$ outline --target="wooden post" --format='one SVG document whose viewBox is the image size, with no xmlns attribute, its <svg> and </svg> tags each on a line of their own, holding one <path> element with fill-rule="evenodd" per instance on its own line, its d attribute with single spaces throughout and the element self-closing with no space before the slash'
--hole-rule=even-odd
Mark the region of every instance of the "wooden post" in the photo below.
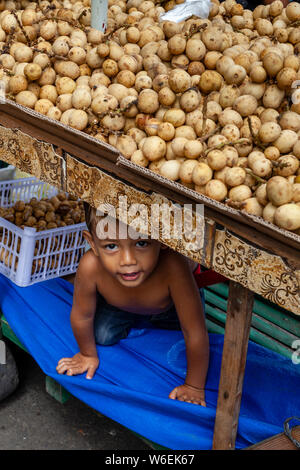
<svg viewBox="0 0 300 470">
<path fill-rule="evenodd" d="M 254 298 L 254 294 L 244 287 L 234 281 L 230 281 L 224 340 L 220 381 L 213 442 L 213 450 L 227 450 L 234 449 L 238 423 L 243 383 L 247 352 Z"/>
</svg>

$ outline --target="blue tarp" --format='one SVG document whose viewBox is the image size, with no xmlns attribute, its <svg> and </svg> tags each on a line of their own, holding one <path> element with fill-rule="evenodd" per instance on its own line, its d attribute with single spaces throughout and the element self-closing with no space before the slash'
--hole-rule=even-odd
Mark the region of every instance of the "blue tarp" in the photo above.
<svg viewBox="0 0 300 470">
<path fill-rule="evenodd" d="M 170 400 L 168 395 L 172 388 L 183 382 L 186 368 L 184 340 L 180 331 L 133 329 L 127 338 L 113 346 L 98 346 L 100 365 L 93 380 L 86 380 L 85 374 L 71 377 L 57 374 L 56 365 L 60 358 L 74 355 L 78 349 L 69 321 L 72 302 L 73 285 L 61 279 L 47 281 L 25 288 L 18 287 L 0 274 L 0 307 L 12 329 L 45 373 L 63 385 L 71 394 L 103 414 L 160 445 L 176 450 L 211 450 L 224 335 L 210 334 L 210 363 L 207 380 L 206 407 Z M 246 369 L 236 445 L 237 450 L 283 431 L 283 423 L 286 418 L 300 414 L 299 388 L 300 384 L 300 364 L 294 364 L 290 360 L 249 341 Z"/>
</svg>

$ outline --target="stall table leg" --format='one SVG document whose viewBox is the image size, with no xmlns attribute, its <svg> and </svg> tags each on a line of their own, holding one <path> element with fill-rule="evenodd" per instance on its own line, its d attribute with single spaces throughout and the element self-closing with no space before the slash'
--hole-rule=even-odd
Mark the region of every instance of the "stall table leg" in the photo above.
<svg viewBox="0 0 300 470">
<path fill-rule="evenodd" d="M 234 449 L 238 423 L 245 367 L 250 330 L 254 297 L 253 293 L 236 282 L 230 281 L 223 350 L 220 381 L 213 441 L 213 450 L 227 450 Z"/>
</svg>

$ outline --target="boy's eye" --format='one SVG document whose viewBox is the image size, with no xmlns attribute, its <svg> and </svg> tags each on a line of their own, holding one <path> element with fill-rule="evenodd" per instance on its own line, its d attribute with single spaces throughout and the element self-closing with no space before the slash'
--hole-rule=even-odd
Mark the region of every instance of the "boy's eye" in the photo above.
<svg viewBox="0 0 300 470">
<path fill-rule="evenodd" d="M 116 249 L 117 247 L 117 245 L 113 243 L 111 243 L 106 245 L 105 244 L 105 249 L 109 251 L 112 251 Z"/>
<path fill-rule="evenodd" d="M 149 243 L 147 241 L 141 240 L 137 242 L 136 245 L 138 247 L 144 248 L 145 247 L 149 245 Z"/>
</svg>

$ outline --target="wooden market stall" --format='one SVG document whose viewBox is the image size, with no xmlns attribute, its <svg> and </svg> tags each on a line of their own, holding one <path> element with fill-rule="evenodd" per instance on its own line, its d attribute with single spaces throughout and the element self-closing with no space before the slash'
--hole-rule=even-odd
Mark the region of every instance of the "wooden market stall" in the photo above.
<svg viewBox="0 0 300 470">
<path fill-rule="evenodd" d="M 115 148 L 92 137 L 7 100 L 0 104 L 0 159 L 48 183 L 72 194 L 96 207 L 103 202 L 117 208 L 120 196 L 126 196 L 128 206 L 135 203 L 143 204 L 150 215 L 152 204 L 166 204 L 171 208 L 176 204 L 192 204 L 195 223 L 197 204 L 203 204 L 205 221 L 203 229 L 203 242 L 198 250 L 190 251 L 189 239 L 169 239 L 159 221 L 159 240 L 178 252 L 217 272 L 229 279 L 229 289 L 222 364 L 213 445 L 213 449 L 233 449 L 235 445 L 248 343 L 255 293 L 296 315 L 300 315 L 300 260 L 299 256 L 300 236 L 283 230 L 258 218 L 225 206 L 179 184 L 168 180 L 147 169 L 138 166 L 125 159 Z"/>
</svg>

